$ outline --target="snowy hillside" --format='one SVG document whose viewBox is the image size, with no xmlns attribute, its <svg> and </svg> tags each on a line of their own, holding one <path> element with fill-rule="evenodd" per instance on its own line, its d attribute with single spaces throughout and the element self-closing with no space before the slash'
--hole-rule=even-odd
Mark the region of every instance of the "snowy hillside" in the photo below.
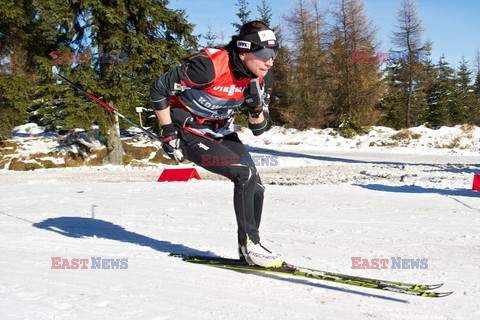
<svg viewBox="0 0 480 320">
<path fill-rule="evenodd" d="M 341 136 L 338 131 L 332 129 L 300 131 L 281 127 L 273 127 L 261 136 L 254 137 L 248 129 L 241 130 L 240 135 L 253 152 L 259 153 L 258 158 L 265 158 L 263 162 L 258 162 L 262 166 L 290 167 L 292 158 L 294 167 L 298 165 L 298 159 L 287 153 L 291 150 L 304 150 L 315 153 L 330 152 L 379 153 L 439 155 L 466 156 L 477 156 L 480 151 L 480 127 L 465 125 L 453 127 L 443 127 L 435 131 L 423 126 L 396 131 L 385 127 L 374 127 L 366 134 L 347 139 Z M 76 131 L 61 135 L 56 132 L 50 132 L 33 123 L 13 128 L 13 139 L 0 141 L 0 169 L 21 170 L 31 170 L 43 168 L 55 168 L 85 166 L 100 166 L 104 164 L 102 160 L 106 154 L 106 148 L 94 137 L 89 137 L 85 132 Z M 161 164 L 174 164 L 164 157 L 158 143 L 145 136 L 136 128 L 123 132 L 123 144 L 126 155 L 123 160 L 131 167 L 146 167 Z M 302 157 L 302 163 L 310 164 L 314 157 Z M 273 156 L 275 161 L 271 164 L 268 158 Z"/>
<path fill-rule="evenodd" d="M 177 252 L 236 257 L 236 230 L 231 183 L 196 167 L 203 179 L 186 182 L 156 183 L 163 169 L 171 166 L 160 164 L 140 166 L 86 166 L 28 171 L 0 170 L 0 307 L 3 319 L 82 319 L 93 316 L 102 319 L 473 319 L 480 318 L 480 192 L 471 191 L 473 174 L 480 174 L 480 128 L 460 127 L 431 130 L 421 127 L 399 132 L 377 126 L 367 135 L 346 139 L 329 130 L 311 130 L 304 132 L 275 127 L 259 138 L 243 131 L 242 140 L 249 145 L 266 188 L 265 204 L 261 230 L 262 241 L 266 246 L 285 254 L 289 262 L 302 266 L 363 276 L 422 283 L 445 283 L 439 291 L 454 291 L 453 295 L 440 299 L 414 297 L 339 284 L 281 276 L 254 275 L 189 264 L 168 256 L 170 252 Z M 14 139 L 18 142 L 16 151 L 8 154 L 28 159 L 28 152 L 49 155 L 58 137 L 49 137 L 39 128 L 19 128 Z M 427 259 L 428 268 L 393 268 L 391 263 L 384 269 L 353 269 L 351 260 L 356 257 L 367 259 Z M 72 267 L 84 258 L 87 268 L 68 269 L 63 259 Z M 102 261 L 106 267 L 92 269 L 93 261 Z M 139 138 L 137 142 L 148 146 L 152 143 Z M 87 141 L 94 151 L 96 141 Z"/>
</svg>

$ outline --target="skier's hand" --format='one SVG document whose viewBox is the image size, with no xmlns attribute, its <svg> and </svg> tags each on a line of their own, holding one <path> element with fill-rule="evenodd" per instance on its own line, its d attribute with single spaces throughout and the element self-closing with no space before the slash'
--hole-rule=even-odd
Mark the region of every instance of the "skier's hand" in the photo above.
<svg viewBox="0 0 480 320">
<path fill-rule="evenodd" d="M 167 155 L 172 159 L 176 161 L 182 162 L 184 161 L 184 157 L 181 146 L 181 141 L 179 137 L 178 138 L 178 133 L 173 124 L 169 124 L 167 125 L 162 125 L 163 135 L 162 144 L 162 148 Z"/>
<path fill-rule="evenodd" d="M 245 103 L 248 111 L 253 118 L 258 118 L 259 114 L 263 111 L 264 103 L 264 87 L 258 81 L 258 79 L 252 79 L 245 89 L 244 92 Z"/>
</svg>

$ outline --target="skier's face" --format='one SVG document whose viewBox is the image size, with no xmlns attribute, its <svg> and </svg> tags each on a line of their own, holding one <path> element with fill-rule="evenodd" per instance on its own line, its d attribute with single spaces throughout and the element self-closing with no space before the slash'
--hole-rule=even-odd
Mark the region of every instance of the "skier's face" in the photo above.
<svg viewBox="0 0 480 320">
<path fill-rule="evenodd" d="M 264 61 L 251 52 L 247 52 L 243 53 L 239 54 L 240 59 L 246 68 L 251 72 L 258 77 L 264 77 L 267 73 L 269 69 L 273 66 L 273 58 L 267 59 L 269 60 Z"/>
</svg>

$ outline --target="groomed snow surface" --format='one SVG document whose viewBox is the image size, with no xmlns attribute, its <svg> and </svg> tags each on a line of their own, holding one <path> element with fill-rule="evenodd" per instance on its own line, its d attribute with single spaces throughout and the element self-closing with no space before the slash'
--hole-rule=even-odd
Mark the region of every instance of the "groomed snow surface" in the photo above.
<svg viewBox="0 0 480 320">
<path fill-rule="evenodd" d="M 261 138 L 253 138 L 248 132 L 241 135 L 257 159 L 265 159 L 258 168 L 266 188 L 261 234 L 263 245 L 287 256 L 287 260 L 296 265 L 362 276 L 431 284 L 445 283 L 438 291 L 455 291 L 451 296 L 437 299 L 410 296 L 328 282 L 281 276 L 248 274 L 186 263 L 168 255 L 172 252 L 212 255 L 237 258 L 236 225 L 233 209 L 232 183 L 196 167 L 204 180 L 163 183 L 155 182 L 165 166 L 142 168 L 108 166 L 37 170 L 29 172 L 0 171 L 0 311 L 2 319 L 372 319 L 480 319 L 480 193 L 471 190 L 474 174 L 480 174 L 477 130 L 464 139 L 455 139 L 458 148 L 436 148 L 434 135 L 422 134 L 414 145 L 386 147 L 386 140 L 364 136 L 353 142 L 314 132 L 298 132 L 275 127 Z M 388 269 L 352 269 L 352 257 L 389 259 Z M 428 259 L 428 269 L 392 269 L 391 257 L 406 259 Z M 52 269 L 53 265 L 66 267 L 65 262 L 52 263 L 54 257 L 70 260 L 88 259 L 87 269 Z M 92 257 L 103 261 L 100 269 L 93 269 Z M 456 128 L 443 128 L 447 135 L 458 136 Z M 330 146 L 325 140 L 337 139 Z M 112 270 L 112 262 L 120 263 Z"/>
</svg>

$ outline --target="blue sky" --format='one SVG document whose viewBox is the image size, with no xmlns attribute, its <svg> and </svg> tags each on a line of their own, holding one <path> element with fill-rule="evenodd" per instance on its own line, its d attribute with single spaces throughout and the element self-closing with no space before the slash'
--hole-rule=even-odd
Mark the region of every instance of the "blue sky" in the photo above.
<svg viewBox="0 0 480 320">
<path fill-rule="evenodd" d="M 479 33 L 480 27 L 480 0 L 417 0 L 417 8 L 425 29 L 424 38 L 433 41 L 433 48 L 431 57 L 435 63 L 443 53 L 449 63 L 457 67 L 463 55 L 469 63 L 470 68 L 474 70 L 476 50 L 480 50 L 480 37 Z M 236 32 L 231 22 L 238 22 L 236 0 L 170 0 L 169 7 L 173 9 L 185 9 L 188 16 L 188 21 L 196 25 L 195 34 L 206 34 L 209 25 L 213 32 L 222 34 L 226 42 Z M 395 18 L 401 0 L 365 0 L 366 13 L 368 17 L 378 29 L 377 40 L 381 42 L 379 51 L 388 52 L 392 47 L 390 37 L 395 28 Z M 289 13 L 297 0 L 267 0 L 273 11 L 273 25 L 280 24 L 284 15 Z M 248 0 L 252 19 L 257 18 L 257 8 L 262 0 Z M 318 0 L 319 6 L 326 6 L 332 1 L 324 0 Z"/>
</svg>

